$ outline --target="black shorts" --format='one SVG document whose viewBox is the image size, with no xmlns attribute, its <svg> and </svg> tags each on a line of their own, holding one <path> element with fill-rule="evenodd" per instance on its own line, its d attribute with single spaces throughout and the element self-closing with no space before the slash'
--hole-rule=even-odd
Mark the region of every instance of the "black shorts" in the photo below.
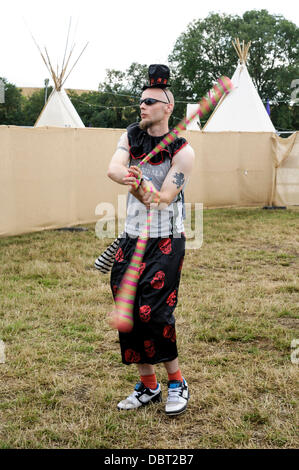
<svg viewBox="0 0 299 470">
<path fill-rule="evenodd" d="M 175 319 L 173 313 L 177 303 L 181 271 L 185 252 L 185 237 L 182 233 L 180 238 L 175 238 L 171 236 L 167 238 L 149 238 L 147 244 L 139 274 L 139 279 L 134 306 L 134 325 L 132 331 L 128 333 L 119 333 L 122 358 L 124 364 L 137 363 L 154 364 L 174 360 L 178 355 L 176 342 Z M 112 269 L 111 276 L 111 287 L 114 298 L 119 287 L 123 276 L 129 264 L 136 246 L 137 238 L 132 238 L 126 233 L 126 237 L 121 239 Z"/>
</svg>

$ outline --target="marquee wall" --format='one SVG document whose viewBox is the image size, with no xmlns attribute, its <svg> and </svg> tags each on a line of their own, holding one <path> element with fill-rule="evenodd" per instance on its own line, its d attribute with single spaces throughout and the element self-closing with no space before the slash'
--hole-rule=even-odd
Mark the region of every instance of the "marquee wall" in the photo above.
<svg viewBox="0 0 299 470">
<path fill-rule="evenodd" d="M 41 230 L 95 222 L 100 218 L 95 213 L 96 206 L 102 202 L 110 202 L 117 209 L 117 194 L 126 194 L 127 189 L 109 180 L 106 175 L 108 164 L 123 130 L 91 128 L 80 129 L 62 128 L 25 128 L 14 126 L 0 126 L 0 237 Z M 297 168 L 295 185 L 298 191 L 288 200 L 290 204 L 299 203 L 298 184 L 298 133 L 292 137 L 292 141 L 285 139 L 283 150 L 279 146 L 278 137 L 271 133 L 204 133 L 197 131 L 188 131 L 183 134 L 193 147 L 197 156 L 192 176 L 186 190 L 186 201 L 203 203 L 205 207 L 246 206 L 261 206 L 270 204 L 275 200 L 283 201 L 287 191 L 281 189 L 283 183 L 281 177 L 276 176 L 275 167 L 280 150 L 285 153 L 289 149 L 290 165 Z M 288 157 L 283 162 L 283 169 L 287 168 Z M 277 181 L 277 191 L 273 188 Z"/>
</svg>

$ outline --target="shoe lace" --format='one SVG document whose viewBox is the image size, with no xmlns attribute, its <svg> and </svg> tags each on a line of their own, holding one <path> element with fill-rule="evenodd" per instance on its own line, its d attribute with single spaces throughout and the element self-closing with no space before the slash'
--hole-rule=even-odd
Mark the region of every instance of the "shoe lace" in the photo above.
<svg viewBox="0 0 299 470">
<path fill-rule="evenodd" d="M 170 387 L 168 390 L 168 401 L 177 401 L 179 397 L 180 398 L 182 391 L 182 386 L 180 385 L 175 386 L 177 387 Z"/>
<path fill-rule="evenodd" d="M 144 390 L 138 390 L 134 389 L 134 390 L 127 398 L 128 401 L 131 401 L 136 402 L 138 399 L 142 394 Z"/>
</svg>

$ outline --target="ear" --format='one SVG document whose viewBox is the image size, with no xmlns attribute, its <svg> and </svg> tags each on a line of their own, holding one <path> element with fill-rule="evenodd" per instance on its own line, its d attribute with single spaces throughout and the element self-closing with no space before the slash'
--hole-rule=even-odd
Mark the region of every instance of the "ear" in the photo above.
<svg viewBox="0 0 299 470">
<path fill-rule="evenodd" d="M 175 106 L 171 103 L 170 102 L 167 106 L 167 111 L 169 115 L 171 115 L 173 111 L 174 107 Z"/>
</svg>

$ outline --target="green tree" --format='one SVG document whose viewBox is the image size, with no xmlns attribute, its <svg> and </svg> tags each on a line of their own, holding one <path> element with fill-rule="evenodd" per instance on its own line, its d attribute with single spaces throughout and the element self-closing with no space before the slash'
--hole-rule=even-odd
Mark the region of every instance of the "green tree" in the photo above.
<svg viewBox="0 0 299 470">
<path fill-rule="evenodd" d="M 9 83 L 7 79 L 1 76 L 0 79 L 4 85 L 4 103 L 0 103 L 0 124 L 5 125 L 24 125 L 24 119 L 22 107 L 24 102 L 24 98 L 22 95 L 20 90 L 13 84 Z"/>
<path fill-rule="evenodd" d="M 142 87 L 148 80 L 148 66 L 143 64 L 139 64 L 134 61 L 125 72 L 120 71 L 112 69 L 107 69 L 105 81 L 99 84 L 99 91 L 105 92 L 109 92 L 122 93 L 126 92 L 132 96 L 139 97 L 142 91 Z"/>
<path fill-rule="evenodd" d="M 28 97 L 24 103 L 23 109 L 24 115 L 24 125 L 29 126 L 33 126 L 38 118 L 44 106 L 45 102 L 45 88 L 42 89 L 35 92 L 29 97 Z M 52 91 L 53 87 L 49 86 L 47 92 L 47 96 L 49 97 Z"/>
<path fill-rule="evenodd" d="M 248 69 L 251 76 L 263 101 L 270 100 L 273 105 L 279 107 L 284 115 L 284 122 L 292 122 L 290 115 L 291 111 L 288 106 L 281 106 L 290 102 L 291 94 L 290 87 L 292 80 L 299 77 L 299 28 L 293 23 L 278 15 L 271 15 L 265 10 L 244 12 L 243 17 L 223 14 L 210 13 L 207 18 L 193 21 L 184 33 L 180 35 L 169 58 L 174 78 L 174 86 L 175 94 L 190 100 L 197 100 L 206 93 L 219 76 L 223 75 L 232 76 L 236 66 L 237 58 L 231 42 L 235 37 L 239 37 L 241 41 L 252 42 L 248 62 Z M 274 120 L 274 125 L 279 124 Z"/>
<path fill-rule="evenodd" d="M 296 103 L 298 104 L 292 106 L 291 108 L 292 122 L 291 129 L 298 130 L 299 128 L 299 103 Z"/>
<path fill-rule="evenodd" d="M 125 128 L 138 117 L 136 110 L 139 108 L 135 98 L 128 95 L 128 90 L 123 90 L 120 88 L 121 95 L 114 91 L 109 91 L 89 92 L 78 95 L 74 92 L 69 93 L 70 98 L 86 127 L 99 127 Z M 126 93 L 124 96 L 121 94 Z"/>
<path fill-rule="evenodd" d="M 105 80 L 99 84 L 98 92 L 83 93 L 79 96 L 75 93 L 70 93 L 69 95 L 81 118 L 86 126 L 99 127 L 126 128 L 131 123 L 139 120 L 139 97 L 142 90 L 142 86 L 147 82 L 147 74 L 148 66 L 133 62 L 125 72 L 112 69 L 107 69 Z"/>
</svg>

